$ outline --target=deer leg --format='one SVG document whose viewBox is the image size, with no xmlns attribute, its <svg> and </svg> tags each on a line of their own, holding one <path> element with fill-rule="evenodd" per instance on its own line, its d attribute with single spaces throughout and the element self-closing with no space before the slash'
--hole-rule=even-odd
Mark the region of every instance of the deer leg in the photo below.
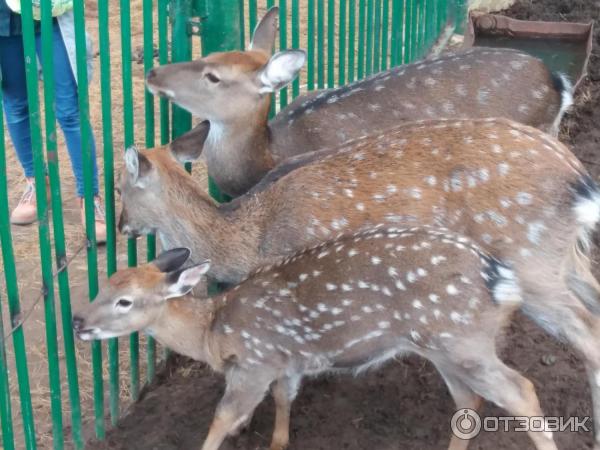
<svg viewBox="0 0 600 450">
<path fill-rule="evenodd" d="M 482 353 L 479 361 L 469 360 L 469 369 L 463 369 L 465 383 L 488 400 L 508 411 L 512 416 L 527 417 L 544 417 L 533 384 L 526 378 L 507 366 L 495 355 L 490 359 L 489 353 Z M 528 435 L 533 442 L 537 450 L 558 450 L 550 432 L 529 431 Z"/>
<path fill-rule="evenodd" d="M 218 406 L 207 436 L 201 450 L 217 450 L 228 435 L 235 433 L 237 429 L 248 421 L 257 405 L 262 401 L 268 389 L 271 380 L 261 376 L 245 377 L 229 373 L 227 376 L 227 385 L 225 393 Z"/>
<path fill-rule="evenodd" d="M 289 430 L 291 405 L 296 396 L 301 378 L 297 376 L 295 377 L 284 377 L 277 380 L 272 387 L 272 393 L 274 398 L 276 409 L 275 425 L 271 443 L 270 450 L 282 450 L 286 448 L 289 442 Z"/>
<path fill-rule="evenodd" d="M 595 450 L 600 450 L 600 345 L 600 317 L 592 313 L 569 293 L 565 293 L 558 298 L 555 294 L 550 302 L 526 305 L 526 313 L 534 320 L 555 336 L 567 341 L 573 349 L 581 355 L 585 365 L 592 397 L 595 437 Z"/>
<path fill-rule="evenodd" d="M 456 411 L 467 409 L 478 410 L 481 405 L 482 397 L 477 394 L 468 386 L 462 381 L 450 370 L 436 366 L 438 370 L 444 379 L 446 384 L 455 403 Z M 470 441 L 466 439 L 461 439 L 453 433 L 451 439 L 448 450 L 466 450 Z"/>
</svg>

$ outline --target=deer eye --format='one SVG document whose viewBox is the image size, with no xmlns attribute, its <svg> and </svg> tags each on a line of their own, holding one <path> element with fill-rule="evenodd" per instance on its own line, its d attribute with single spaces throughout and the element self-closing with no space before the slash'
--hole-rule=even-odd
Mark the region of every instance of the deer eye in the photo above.
<svg viewBox="0 0 600 450">
<path fill-rule="evenodd" d="M 205 73 L 205 77 L 211 82 L 216 84 L 216 83 L 220 82 L 220 78 L 214 74 L 210 72 L 206 72 L 208 73 Z"/>
<path fill-rule="evenodd" d="M 124 312 L 130 309 L 133 304 L 133 301 L 126 298 L 120 298 L 115 304 L 115 308 Z"/>
</svg>

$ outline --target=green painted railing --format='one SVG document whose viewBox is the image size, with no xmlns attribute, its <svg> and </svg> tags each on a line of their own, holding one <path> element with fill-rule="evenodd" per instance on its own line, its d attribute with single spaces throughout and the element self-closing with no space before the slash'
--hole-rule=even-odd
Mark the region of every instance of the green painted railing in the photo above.
<svg viewBox="0 0 600 450">
<path fill-rule="evenodd" d="M 0 427 L 4 449 L 49 447 L 40 433 L 50 436 L 54 450 L 66 447 L 82 448 L 90 437 L 104 438 L 107 423 L 115 424 L 123 410 L 124 389 L 135 402 L 143 386 L 155 377 L 158 358 L 169 352 L 158 353 L 155 341 L 135 335 L 86 346 L 75 342 L 70 326 L 73 273 L 69 274 L 69 264 L 80 254 L 85 256 L 87 277 L 86 294 L 90 301 L 96 295 L 101 279 L 117 271 L 118 253 L 115 204 L 115 168 L 125 147 L 135 144 L 152 148 L 186 132 L 193 125 L 191 115 L 161 99 L 156 99 L 135 82 L 134 47 L 140 46 L 144 74 L 155 65 L 187 60 L 200 54 L 238 49 L 246 46 L 259 19 L 269 6 L 280 6 L 280 29 L 277 49 L 306 48 L 308 58 L 305 72 L 273 100 L 273 114 L 304 91 L 350 83 L 379 71 L 423 57 L 455 15 L 463 17 L 464 0 L 392 0 L 146 0 L 97 1 L 97 16 L 86 18 L 84 0 L 75 0 L 73 13 L 75 26 L 78 88 L 85 184 L 85 235 L 80 241 L 66 240 L 54 104 L 51 0 L 42 0 L 41 49 L 43 84 L 39 82 L 32 0 L 21 0 L 24 50 L 38 210 L 39 269 L 32 274 L 41 280 L 40 300 L 43 304 L 44 340 L 48 371 L 45 376 L 31 372 L 28 348 L 34 343 L 26 339 L 28 313 L 38 300 L 22 297 L 18 266 L 15 254 L 8 204 L 18 186 L 9 185 L 8 171 L 21 170 L 8 163 L 3 117 L 0 113 L 0 235 L 4 280 L 0 295 Z M 93 134 L 91 112 L 94 116 L 99 157 L 103 159 L 103 194 L 108 234 L 106 245 L 99 249 L 96 243 L 91 153 Z M 144 242 L 129 240 L 126 246 L 127 266 L 137 265 L 140 250 L 145 249 L 145 260 L 154 259 L 157 246 L 152 236 Z M 94 61 L 97 80 L 90 80 L 87 68 L 86 29 L 97 29 L 99 56 Z M 31 388 L 33 375 L 35 383 L 48 386 L 50 414 L 36 416 Z M 90 105 L 89 87 L 97 81 L 101 94 L 97 104 Z M 209 192 L 220 201 L 227 201 L 209 179 Z M 92 395 L 82 396 L 83 382 L 92 386 Z M 82 347 L 92 363 L 82 368 Z M 99 256 L 106 260 L 105 267 L 99 264 Z M 50 203 L 45 189 L 48 182 Z"/>
</svg>

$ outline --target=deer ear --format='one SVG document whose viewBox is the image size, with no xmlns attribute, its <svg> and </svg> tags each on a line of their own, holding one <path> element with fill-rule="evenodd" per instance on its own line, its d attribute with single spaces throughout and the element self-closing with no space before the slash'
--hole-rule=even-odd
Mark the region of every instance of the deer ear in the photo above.
<svg viewBox="0 0 600 450">
<path fill-rule="evenodd" d="M 204 143 L 210 130 L 210 121 L 204 121 L 196 125 L 193 129 L 173 140 L 170 144 L 170 150 L 174 157 L 181 163 L 192 162 L 199 158 L 202 152 Z"/>
<path fill-rule="evenodd" d="M 271 55 L 273 51 L 276 36 L 278 29 L 278 18 L 279 8 L 275 6 L 268 10 L 266 14 L 257 25 L 254 31 L 252 39 L 249 48 L 251 50 L 259 50 Z"/>
<path fill-rule="evenodd" d="M 139 152 L 135 146 L 133 146 L 126 149 L 125 154 L 125 162 L 127 171 L 131 177 L 134 184 L 139 186 L 143 186 L 143 178 L 149 173 L 152 168 L 152 164 L 145 155 Z"/>
<path fill-rule="evenodd" d="M 268 62 L 263 68 L 259 74 L 259 93 L 272 93 L 284 87 L 295 79 L 306 61 L 306 53 L 302 50 L 285 50 L 272 56 Z"/>
<path fill-rule="evenodd" d="M 168 274 L 166 282 L 167 284 L 167 291 L 165 295 L 165 298 L 179 297 L 187 294 L 193 289 L 208 271 L 210 267 L 210 261 L 206 261 L 204 262 L 192 267 L 175 271 Z"/>
<path fill-rule="evenodd" d="M 191 253 L 190 249 L 186 248 L 175 248 L 167 251 L 163 252 L 156 258 L 151 262 L 162 272 L 172 272 L 180 268 L 189 258 Z"/>
</svg>

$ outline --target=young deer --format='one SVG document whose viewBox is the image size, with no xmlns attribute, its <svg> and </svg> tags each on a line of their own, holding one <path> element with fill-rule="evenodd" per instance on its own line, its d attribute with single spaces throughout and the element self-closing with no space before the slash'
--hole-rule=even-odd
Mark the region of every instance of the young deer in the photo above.
<svg viewBox="0 0 600 450">
<path fill-rule="evenodd" d="M 270 388 L 275 399 L 276 415 L 271 450 L 281 450 L 288 445 L 290 409 L 303 377 L 334 371 L 361 372 L 409 351 L 432 361 L 446 382 L 458 409 L 479 407 L 482 397 L 496 403 L 515 416 L 543 416 L 532 383 L 502 362 L 496 354 L 496 338 L 511 315 L 521 302 L 520 290 L 514 273 L 505 265 L 489 256 L 468 239 L 444 230 L 417 227 L 410 229 L 378 229 L 365 231 L 302 251 L 273 266 L 260 269 L 232 290 L 211 298 L 197 298 L 187 295 L 208 268 L 208 262 L 186 269 L 181 268 L 189 253 L 188 249 L 175 249 L 162 254 L 157 261 L 138 268 L 121 270 L 110 278 L 108 286 L 101 290 L 95 301 L 74 317 L 73 326 L 79 338 L 86 340 L 110 338 L 144 330 L 173 350 L 209 364 L 215 371 L 224 372 L 227 385 L 202 450 L 217 450 L 226 437 L 251 418 L 254 410 Z M 538 450 L 556 449 L 551 433 L 534 433 L 529 434 Z M 465 449 L 468 443 L 453 437 L 449 449 Z"/>
<path fill-rule="evenodd" d="M 278 163 L 294 155 L 336 146 L 354 138 L 376 133 L 405 122 L 423 119 L 505 117 L 557 134 L 562 115 L 572 103 L 572 86 L 564 76 L 551 74 L 541 60 L 513 50 L 477 48 L 460 54 L 453 54 L 392 69 L 342 87 L 301 95 L 270 122 L 268 117 L 271 95 L 292 81 L 297 75 L 306 60 L 304 52 L 297 50 L 282 51 L 271 57 L 277 23 L 277 8 L 272 8 L 256 28 L 250 51 L 216 53 L 192 62 L 167 65 L 153 69 L 147 74 L 147 86 L 151 92 L 164 96 L 199 117 L 210 121 L 210 130 L 203 148 L 199 145 L 195 154 L 180 154 L 182 161 L 197 158 L 203 151 L 209 173 L 221 190 L 232 196 L 244 194 Z"/>
<path fill-rule="evenodd" d="M 478 241 L 494 255 L 512 264 L 521 281 L 524 299 L 523 311 L 552 334 L 568 341 L 582 356 L 587 365 L 597 420 L 600 416 L 600 345 L 589 345 L 600 338 L 598 317 L 597 284 L 590 272 L 587 250 L 588 235 L 600 219 L 600 192 L 581 164 L 563 144 L 535 129 L 502 119 L 432 121 L 403 125 L 380 136 L 371 136 L 343 146 L 236 200 L 233 205 L 216 205 L 181 167 L 166 148 L 147 151 L 128 150 L 120 185 L 123 207 L 118 228 L 125 233 L 158 232 L 164 248 L 187 247 L 192 249 L 197 262 L 209 258 L 212 262 L 209 275 L 225 282 L 237 282 L 253 270 L 279 257 L 334 237 L 339 233 L 351 233 L 381 223 L 393 226 L 433 225 L 444 226 Z"/>
</svg>

